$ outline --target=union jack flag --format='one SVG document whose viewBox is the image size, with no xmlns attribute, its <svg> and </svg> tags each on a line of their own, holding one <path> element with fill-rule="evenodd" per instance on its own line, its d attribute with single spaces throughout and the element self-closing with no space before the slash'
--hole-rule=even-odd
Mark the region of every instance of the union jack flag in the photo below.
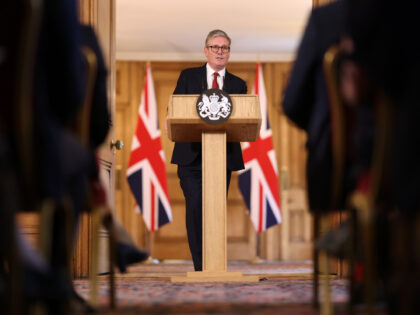
<svg viewBox="0 0 420 315">
<path fill-rule="evenodd" d="M 275 153 L 272 140 L 272 131 L 269 124 L 266 95 L 261 67 L 258 62 L 256 73 L 255 81 L 253 89 L 253 94 L 258 94 L 260 103 L 262 122 L 259 138 L 254 142 L 243 143 L 242 150 L 245 165 L 245 169 L 239 173 L 238 182 L 239 188 L 246 204 L 253 224 L 257 232 L 260 233 L 272 226 L 281 223 L 280 200 L 278 180 L 278 173 Z"/>
<path fill-rule="evenodd" d="M 161 140 L 161 133 L 158 123 L 158 115 L 151 70 L 151 66 L 147 65 L 143 90 L 137 120 L 137 126 L 133 138 L 129 163 L 127 171 L 127 179 L 132 192 L 136 200 L 136 211 L 141 212 L 147 227 L 150 232 L 156 231 L 161 226 L 172 221 L 172 214 L 168 194 L 167 182 L 164 153 L 162 149 Z"/>
</svg>

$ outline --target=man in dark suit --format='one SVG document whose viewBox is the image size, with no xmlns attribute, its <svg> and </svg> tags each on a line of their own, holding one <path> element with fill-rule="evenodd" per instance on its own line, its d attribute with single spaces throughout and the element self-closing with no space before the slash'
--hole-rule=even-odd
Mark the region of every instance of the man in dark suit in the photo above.
<svg viewBox="0 0 420 315">
<path fill-rule="evenodd" d="M 307 133 L 307 145 L 308 153 L 307 168 L 308 196 L 311 211 L 322 211 L 330 207 L 331 177 L 331 145 L 329 105 L 325 80 L 322 65 L 324 54 L 332 44 L 338 43 L 345 30 L 344 19 L 344 14 L 346 2 L 338 1 L 313 10 L 310 17 L 298 50 L 297 56 L 285 94 L 283 105 L 285 114 L 294 122 Z"/>
<path fill-rule="evenodd" d="M 233 75 L 226 70 L 226 66 L 230 56 L 230 47 L 231 41 L 228 35 L 224 31 L 218 30 L 213 30 L 208 35 L 205 42 L 204 53 L 207 59 L 207 64 L 200 67 L 186 69 L 181 72 L 174 94 L 200 94 L 204 91 L 210 88 L 218 88 L 228 93 L 237 94 L 246 94 L 247 90 L 246 83 L 241 79 Z M 176 143 L 173 152 L 171 163 L 178 165 L 178 175 L 186 202 L 186 223 L 189 245 L 193 260 L 195 271 L 202 271 L 202 166 L 201 143 L 197 142 L 183 142 L 181 143 Z M 227 188 L 229 187 L 231 171 L 239 170 L 244 168 L 240 143 L 227 143 L 227 159 L 226 163 L 227 167 Z"/>
</svg>

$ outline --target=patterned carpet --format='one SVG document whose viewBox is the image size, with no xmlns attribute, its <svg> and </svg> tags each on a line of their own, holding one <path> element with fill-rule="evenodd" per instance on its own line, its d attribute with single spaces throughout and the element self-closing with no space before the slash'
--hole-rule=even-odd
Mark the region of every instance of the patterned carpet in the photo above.
<svg viewBox="0 0 420 315">
<path fill-rule="evenodd" d="M 117 292 L 117 310 L 112 311 L 107 308 L 108 298 L 108 283 L 106 278 L 102 277 L 99 284 L 99 303 L 98 308 L 102 314 L 152 314 L 204 314 L 208 313 L 227 314 L 277 314 L 281 313 L 306 314 L 318 314 L 311 306 L 312 292 L 312 282 L 311 278 L 312 266 L 310 262 L 266 262 L 255 264 L 240 262 L 229 262 L 227 271 L 241 271 L 245 274 L 259 275 L 262 281 L 254 283 L 170 283 L 169 278 L 175 275 L 183 275 L 188 271 L 192 271 L 192 264 L 188 262 L 175 263 L 169 262 L 164 262 L 157 264 L 143 264 L 131 267 L 126 274 L 118 274 L 116 278 Z M 331 279 L 332 289 L 332 298 L 336 306 L 342 306 L 347 300 L 347 281 L 342 279 Z M 87 280 L 75 280 L 75 286 L 77 291 L 88 300 L 89 294 L 89 284 Z"/>
</svg>

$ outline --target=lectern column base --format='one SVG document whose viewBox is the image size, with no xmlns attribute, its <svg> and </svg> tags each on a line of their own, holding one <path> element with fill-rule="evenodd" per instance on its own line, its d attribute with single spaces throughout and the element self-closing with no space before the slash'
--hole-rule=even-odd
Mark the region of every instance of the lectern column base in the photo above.
<svg viewBox="0 0 420 315">
<path fill-rule="evenodd" d="M 215 272 L 207 271 L 197 272 L 187 272 L 187 276 L 179 276 L 171 277 L 171 282 L 259 282 L 259 276 L 251 275 L 245 275 L 241 272 L 233 272 L 219 271 Z"/>
</svg>

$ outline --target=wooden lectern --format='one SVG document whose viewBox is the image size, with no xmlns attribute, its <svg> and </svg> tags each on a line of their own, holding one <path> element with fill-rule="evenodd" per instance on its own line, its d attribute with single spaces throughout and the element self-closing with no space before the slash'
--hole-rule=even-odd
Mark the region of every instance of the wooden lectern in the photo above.
<svg viewBox="0 0 420 315">
<path fill-rule="evenodd" d="M 233 94 L 229 96 L 232 101 L 233 109 L 230 117 L 225 123 L 214 125 L 204 122 L 199 116 L 196 109 L 196 103 L 199 95 L 172 95 L 169 103 L 167 116 L 168 136 L 173 142 L 202 142 L 203 210 L 203 271 L 197 272 L 188 272 L 186 276 L 171 277 L 171 282 L 231 282 L 235 281 L 244 282 L 255 282 L 259 280 L 259 276 L 245 276 L 240 272 L 227 272 L 227 244 L 226 211 L 227 207 L 226 184 L 226 142 L 257 141 L 261 124 L 261 115 L 257 95 L 249 95 Z"/>
</svg>

